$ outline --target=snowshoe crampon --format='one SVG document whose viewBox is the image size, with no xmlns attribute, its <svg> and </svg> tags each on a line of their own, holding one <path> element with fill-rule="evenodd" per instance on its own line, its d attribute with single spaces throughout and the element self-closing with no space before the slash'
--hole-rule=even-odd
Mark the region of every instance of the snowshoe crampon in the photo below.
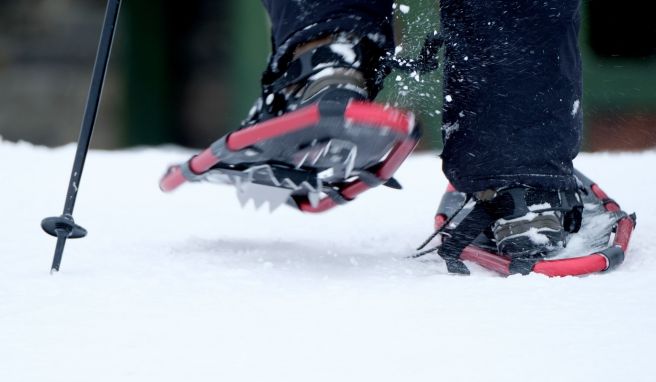
<svg viewBox="0 0 656 382">
<path fill-rule="evenodd" d="M 321 212 L 354 199 L 360 193 L 382 184 L 395 188 L 401 188 L 392 176 L 418 143 L 420 130 L 412 113 L 370 102 L 351 100 L 346 103 L 323 100 L 283 115 L 233 132 L 216 141 L 208 148 L 185 163 L 170 167 L 160 182 L 160 188 L 166 192 L 172 191 L 185 182 L 206 180 L 236 186 L 239 200 L 244 204 L 252 199 L 257 207 L 268 201 L 271 210 L 285 203 L 305 212 Z"/>
<path fill-rule="evenodd" d="M 503 275 L 537 273 L 549 276 L 577 276 L 610 270 L 623 263 L 636 222 L 635 214 L 628 214 L 622 210 L 616 202 L 608 197 L 600 187 L 575 169 L 575 175 L 579 182 L 579 192 L 584 206 L 583 210 L 582 225 L 578 232 L 570 234 L 565 248 L 547 256 L 511 257 L 498 252 L 496 244 L 484 232 L 463 248 L 457 259 L 446 259 L 450 272 L 469 273 L 461 260 L 474 262 L 486 268 L 497 272 Z M 435 218 L 436 237 L 443 243 L 448 237 L 441 236 L 444 227 L 456 227 L 472 210 L 474 203 L 463 193 L 456 190 L 453 186 L 449 185 L 443 197 Z M 419 252 L 414 257 L 424 256 L 434 250 Z"/>
</svg>

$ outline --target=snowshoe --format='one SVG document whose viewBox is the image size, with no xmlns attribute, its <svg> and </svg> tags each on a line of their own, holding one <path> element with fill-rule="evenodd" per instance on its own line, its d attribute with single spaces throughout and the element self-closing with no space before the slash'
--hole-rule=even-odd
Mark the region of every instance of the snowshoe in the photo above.
<svg viewBox="0 0 656 382">
<path fill-rule="evenodd" d="M 271 210 L 284 203 L 306 212 L 321 212 L 354 199 L 359 194 L 373 187 L 383 184 L 396 188 L 401 186 L 391 177 L 418 143 L 420 130 L 412 113 L 372 102 L 389 68 L 381 58 L 384 54 L 367 38 L 355 39 L 351 36 L 338 36 L 330 41 L 301 54 L 284 66 L 284 70 L 274 71 L 271 66 L 264 74 L 262 94 L 241 128 L 219 139 L 208 148 L 185 163 L 171 167 L 160 182 L 160 188 L 166 192 L 173 190 L 185 182 L 205 180 L 236 186 L 239 200 L 244 204 L 253 198 L 256 208 L 268 201 Z"/>
<path fill-rule="evenodd" d="M 488 195 L 469 195 L 458 191 L 449 185 L 443 197 L 435 217 L 435 232 L 420 248 L 415 258 L 431 253 L 438 253 L 445 261 L 450 273 L 470 274 L 463 261 L 471 261 L 503 275 L 537 273 L 553 276 L 574 276 L 606 271 L 614 268 L 623 262 L 636 221 L 635 214 L 628 215 L 594 183 L 575 169 L 579 187 L 575 194 L 564 192 L 536 192 L 530 189 L 512 189 Z M 435 237 L 438 243 L 434 248 L 423 250 Z M 506 202 L 487 203 L 498 197 L 506 198 Z M 499 220 L 499 215 L 507 216 Z"/>
</svg>

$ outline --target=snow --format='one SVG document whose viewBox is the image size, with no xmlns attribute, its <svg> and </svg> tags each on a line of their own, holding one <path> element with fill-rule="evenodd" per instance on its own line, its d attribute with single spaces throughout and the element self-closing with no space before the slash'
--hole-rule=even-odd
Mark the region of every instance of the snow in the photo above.
<svg viewBox="0 0 656 382">
<path fill-rule="evenodd" d="M 459 124 L 460 123 L 457 122 L 453 123 L 449 123 L 442 125 L 442 130 L 443 130 L 445 134 L 445 138 L 447 139 L 455 132 L 459 130 Z"/>
<path fill-rule="evenodd" d="M 356 55 L 353 49 L 353 44 L 349 43 L 334 43 L 330 45 L 331 51 L 342 56 L 346 63 L 354 63 L 356 59 Z"/>
<path fill-rule="evenodd" d="M 530 228 L 527 233 L 527 235 L 532 242 L 536 244 L 548 244 L 549 242 L 549 238 L 544 234 L 539 232 L 537 228 Z"/>
<path fill-rule="evenodd" d="M 0 206 L 4 218 L 0 243 L 0 381 L 400 381 L 554 381 L 653 381 L 653 357 L 656 340 L 656 283 L 654 179 L 642 169 L 656 166 L 656 152 L 581 155 L 576 166 L 598 183 L 628 211 L 638 211 L 638 225 L 626 263 L 614 272 L 586 277 L 551 279 L 538 275 L 502 277 L 471 264 L 472 277 L 448 276 L 441 260 L 409 260 L 404 257 L 431 233 L 433 215 L 446 182 L 440 174 L 440 162 L 435 154 L 415 154 L 400 170 L 397 177 L 406 188 L 401 192 L 379 187 L 351 204 L 321 215 L 307 216 L 287 208 L 273 213 L 240 208 L 233 189 L 206 184 L 187 185 L 171 195 L 159 192 L 157 182 L 167 164 L 184 160 L 192 152 L 172 147 L 89 153 L 75 214 L 76 221 L 91 231 L 87 238 L 68 242 L 60 274 L 48 274 L 55 240 L 40 231 L 40 219 L 60 214 L 74 153 L 74 145 L 51 149 L 23 143 L 0 142 L 3 177 Z"/>
<path fill-rule="evenodd" d="M 547 210 L 551 208 L 552 207 L 550 203 L 546 202 L 545 203 L 537 204 L 535 204 L 528 206 L 528 210 L 531 211 Z"/>
<path fill-rule="evenodd" d="M 571 114 L 573 116 L 575 116 L 577 113 L 579 109 L 580 105 L 580 101 L 578 99 L 573 102 L 573 104 Z"/>
</svg>

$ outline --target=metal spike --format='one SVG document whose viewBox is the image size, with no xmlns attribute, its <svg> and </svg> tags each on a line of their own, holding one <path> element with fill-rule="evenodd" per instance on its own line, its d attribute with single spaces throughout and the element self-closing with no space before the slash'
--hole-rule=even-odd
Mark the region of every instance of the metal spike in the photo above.
<svg viewBox="0 0 656 382">
<path fill-rule="evenodd" d="M 296 190 L 300 188 L 299 186 L 294 183 L 291 179 L 287 178 L 286 178 L 281 182 L 282 186 L 287 188 L 291 190 Z"/>
<path fill-rule="evenodd" d="M 267 201 L 266 196 L 262 191 L 260 187 L 262 187 L 259 185 L 255 185 L 249 190 L 254 203 L 255 209 L 257 210 Z"/>
<path fill-rule="evenodd" d="M 243 207 L 245 207 L 248 202 L 251 198 L 245 191 L 237 189 L 237 197 L 243 209 Z"/>
<path fill-rule="evenodd" d="M 330 149 L 332 144 L 332 140 L 331 140 L 326 143 L 322 145 L 321 149 L 314 155 L 312 163 L 314 165 L 321 159 L 328 155 L 330 153 Z"/>
<path fill-rule="evenodd" d="M 249 189 L 251 188 L 252 184 L 253 183 L 249 181 L 245 181 L 242 179 L 240 179 L 236 185 L 235 185 L 239 191 L 239 192 L 243 193 L 247 195 L 249 194 Z"/>
<path fill-rule="evenodd" d="M 291 196 L 292 190 L 288 189 L 281 188 L 277 188 L 270 191 L 269 198 L 268 200 L 269 204 L 269 212 L 273 212 L 283 204 L 286 203 L 290 196 Z"/>
<path fill-rule="evenodd" d="M 249 195 L 253 198 L 256 209 L 259 209 L 264 203 L 268 202 L 272 202 L 277 203 L 279 198 L 281 198 L 281 193 L 284 192 L 285 199 L 282 200 L 284 201 L 289 194 L 289 190 L 281 189 L 281 188 L 264 185 L 256 184 L 252 184 L 249 190 Z"/>
<path fill-rule="evenodd" d="M 297 190 L 304 189 L 308 191 L 308 193 L 315 192 L 319 192 L 322 188 L 322 183 L 321 179 L 317 179 L 317 183 L 314 185 L 311 184 L 307 181 L 302 182 L 298 187 Z"/>
<path fill-rule="evenodd" d="M 353 146 L 350 151 L 347 157 L 345 164 L 345 178 L 349 178 L 354 168 L 357 155 L 357 146 Z"/>
<path fill-rule="evenodd" d="M 249 200 L 251 200 L 251 197 L 249 196 L 244 192 L 237 191 L 237 199 L 239 199 L 239 204 L 241 204 L 242 208 L 245 207 Z"/>
<path fill-rule="evenodd" d="M 308 199 L 312 207 L 315 208 L 318 206 L 321 196 L 320 197 L 320 192 L 316 191 L 311 191 L 313 192 L 308 193 Z"/>
<path fill-rule="evenodd" d="M 387 182 L 384 183 L 384 185 L 390 188 L 396 189 L 400 189 L 399 190 L 403 188 L 401 184 L 394 178 L 390 178 Z"/>
<path fill-rule="evenodd" d="M 294 161 L 296 168 L 300 168 L 306 162 L 313 166 L 322 156 L 325 150 L 325 143 L 315 143 L 296 154 L 300 157 Z"/>
<path fill-rule="evenodd" d="M 255 178 L 255 174 L 257 174 L 257 179 L 261 180 L 265 179 L 275 185 L 279 187 L 280 183 L 276 177 L 271 166 L 267 165 L 261 165 L 259 166 L 255 166 L 245 171 L 249 176 L 248 180 L 252 180 Z"/>
<path fill-rule="evenodd" d="M 265 204 L 266 201 L 267 200 L 256 197 L 253 197 L 254 205 L 255 209 L 258 210 Z"/>
<path fill-rule="evenodd" d="M 242 178 L 237 176 L 231 176 L 230 175 L 229 180 L 236 188 L 239 194 L 240 193 L 244 193 L 246 192 L 248 183 L 244 183 Z"/>
<path fill-rule="evenodd" d="M 294 165 L 295 163 L 295 168 L 298 169 L 303 166 L 309 155 L 309 152 L 306 152 L 300 159 L 296 159 Z"/>
</svg>

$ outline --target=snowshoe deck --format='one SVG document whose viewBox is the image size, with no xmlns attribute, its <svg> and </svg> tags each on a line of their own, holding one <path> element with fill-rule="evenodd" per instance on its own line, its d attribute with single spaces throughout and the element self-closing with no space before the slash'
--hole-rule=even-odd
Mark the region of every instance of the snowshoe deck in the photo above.
<svg viewBox="0 0 656 382">
<path fill-rule="evenodd" d="M 473 262 L 504 275 L 519 273 L 526 274 L 533 272 L 551 276 L 578 276 L 611 270 L 623 262 L 636 221 L 636 215 L 625 213 L 614 200 L 610 199 L 599 186 L 579 172 L 575 170 L 575 174 L 580 182 L 580 191 L 584 203 L 583 224 L 579 232 L 571 236 L 567 247 L 549 257 L 519 258 L 512 259 L 496 251 L 496 244 L 482 234 L 461 252 L 460 259 Z M 465 195 L 449 185 L 435 217 L 435 226 L 438 230 L 446 224 L 458 224 L 467 213 L 467 209 L 472 207 L 466 205 L 467 199 Z M 589 250 L 585 256 L 576 256 L 582 246 Z M 572 249 L 572 243 L 577 240 L 582 243 Z"/>
<path fill-rule="evenodd" d="M 333 101 L 323 101 L 228 134 L 185 163 L 170 167 L 160 182 L 160 188 L 168 193 L 186 182 L 204 180 L 236 186 L 238 199 L 244 204 L 252 199 L 257 207 L 267 202 L 272 210 L 284 202 L 305 212 L 321 212 L 354 199 L 359 194 L 380 184 L 401 188 L 392 176 L 418 143 L 420 132 L 412 113 L 374 103 L 352 100 L 345 104 Z"/>
</svg>

